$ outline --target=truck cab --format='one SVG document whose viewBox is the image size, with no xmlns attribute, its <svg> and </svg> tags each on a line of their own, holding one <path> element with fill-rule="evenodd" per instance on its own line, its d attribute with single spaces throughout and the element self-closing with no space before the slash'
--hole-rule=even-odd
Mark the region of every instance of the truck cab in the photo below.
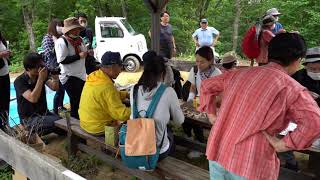
<svg viewBox="0 0 320 180">
<path fill-rule="evenodd" d="M 142 61 L 142 57 L 144 53 L 148 51 L 145 37 L 141 34 L 136 33 L 132 27 L 126 19 L 122 17 L 96 17 L 95 22 L 96 43 L 95 56 L 98 61 L 100 61 L 103 54 L 107 51 L 119 52 L 123 61 L 126 65 L 124 66 L 126 71 L 133 72 L 137 71 L 140 67 Z"/>
</svg>

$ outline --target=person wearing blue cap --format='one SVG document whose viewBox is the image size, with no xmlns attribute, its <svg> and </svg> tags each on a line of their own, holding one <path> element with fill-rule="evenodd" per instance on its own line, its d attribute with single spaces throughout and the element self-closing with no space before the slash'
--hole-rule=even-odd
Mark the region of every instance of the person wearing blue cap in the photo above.
<svg viewBox="0 0 320 180">
<path fill-rule="evenodd" d="M 102 56 L 101 61 L 100 69 L 89 74 L 86 80 L 81 96 L 79 108 L 80 127 L 87 132 L 94 135 L 103 135 L 105 131 L 105 126 L 112 126 L 117 124 L 117 121 L 125 121 L 129 119 L 131 113 L 130 108 L 127 107 L 121 102 L 130 96 L 128 93 L 123 91 L 118 91 L 114 85 L 114 79 L 116 79 L 120 73 L 122 68 L 122 62 L 121 57 L 119 52 L 112 52 L 108 51 Z"/>
<path fill-rule="evenodd" d="M 208 24 L 208 20 L 206 19 L 201 19 L 200 24 L 201 27 L 194 32 L 192 36 L 196 46 L 196 50 L 197 50 L 201 47 L 206 46 L 208 46 L 214 49 L 214 47 L 220 35 L 220 32 L 213 27 L 209 27 Z"/>
</svg>

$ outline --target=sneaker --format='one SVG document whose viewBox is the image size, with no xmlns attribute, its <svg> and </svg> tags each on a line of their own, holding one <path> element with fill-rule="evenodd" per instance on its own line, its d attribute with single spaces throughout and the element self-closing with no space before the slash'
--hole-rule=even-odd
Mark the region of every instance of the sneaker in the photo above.
<svg viewBox="0 0 320 180">
<path fill-rule="evenodd" d="M 198 158 L 200 158 L 203 154 L 204 156 L 204 153 L 197 151 L 193 151 L 189 152 L 187 156 L 189 159 Z"/>
</svg>

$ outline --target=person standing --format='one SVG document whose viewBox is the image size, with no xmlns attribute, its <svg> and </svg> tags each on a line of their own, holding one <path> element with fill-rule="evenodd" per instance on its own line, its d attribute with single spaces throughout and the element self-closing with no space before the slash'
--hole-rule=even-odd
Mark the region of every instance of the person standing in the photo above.
<svg viewBox="0 0 320 180">
<path fill-rule="evenodd" d="M 62 35 L 63 22 L 58 19 L 54 19 L 49 23 L 47 33 L 43 38 L 42 43 L 42 48 L 44 51 L 44 56 L 43 54 L 44 61 L 49 70 L 59 70 L 59 65 L 57 61 L 54 45 L 58 38 L 60 38 Z M 58 115 L 58 109 L 64 109 L 63 106 L 63 102 L 65 91 L 65 90 L 60 82 L 59 88 L 56 92 L 56 93 L 54 97 L 53 108 L 54 113 Z"/>
<path fill-rule="evenodd" d="M 160 51 L 159 55 L 167 58 L 170 59 L 175 56 L 176 52 L 176 47 L 175 40 L 173 34 L 172 26 L 173 25 L 169 24 L 170 19 L 170 15 L 169 12 L 165 11 L 160 14 L 161 19 L 160 32 Z"/>
<path fill-rule="evenodd" d="M 213 50 L 214 52 L 214 48 L 218 39 L 220 35 L 220 32 L 213 27 L 209 27 L 208 25 L 208 21 L 207 19 L 203 19 L 200 21 L 200 25 L 201 27 L 194 32 L 192 36 L 195 43 L 196 49 L 197 50 L 201 47 L 206 46 L 211 47 Z"/>
<path fill-rule="evenodd" d="M 261 31 L 258 39 L 259 45 L 260 54 L 259 55 L 256 59 L 256 63 L 257 62 L 259 66 L 264 65 L 268 63 L 268 49 L 269 43 L 274 36 L 275 36 L 272 32 L 272 31 L 275 27 L 275 18 L 272 16 L 265 16 L 262 21 L 262 29 Z"/>
<path fill-rule="evenodd" d="M 93 33 L 92 29 L 88 27 L 88 18 L 86 14 L 85 13 L 81 13 L 79 12 L 76 17 L 78 20 L 80 25 L 84 28 L 80 33 L 79 35 L 83 38 L 85 46 L 86 44 L 87 46 L 88 49 L 92 49 L 93 37 L 94 36 Z"/>
<path fill-rule="evenodd" d="M 85 83 L 86 77 L 85 60 L 87 56 L 87 50 L 85 46 L 82 41 L 81 37 L 79 35 L 84 28 L 79 24 L 78 19 L 74 17 L 71 17 L 64 20 L 64 26 L 62 32 L 65 34 L 55 42 L 55 49 L 57 58 L 57 62 L 60 63 L 61 73 L 59 77 L 61 82 L 70 98 L 71 110 L 71 116 L 75 118 L 79 119 L 78 111 L 79 107 L 80 99 L 82 90 Z"/>
<path fill-rule="evenodd" d="M 320 137 L 320 110 L 308 91 L 290 76 L 295 73 L 300 66 L 300 61 L 305 56 L 307 48 L 304 38 L 300 35 L 295 33 L 281 33 L 272 39 L 269 46 L 269 64 L 257 67 L 228 71 L 219 76 L 204 80 L 201 85 L 200 106 L 198 110 L 208 113 L 210 121 L 216 123 L 211 130 L 207 145 L 206 155 L 209 162 L 210 176 L 211 180 L 222 179 L 225 177 L 230 177 L 230 179 L 253 180 L 261 179 L 270 180 L 274 180 L 278 179 L 280 164 L 276 152 L 283 152 L 291 150 L 302 150 L 310 147 L 312 143 L 315 139 Z M 282 139 L 275 137 L 288 126 L 290 119 L 297 124 L 297 128 L 293 132 L 289 133 Z M 212 115 L 215 108 L 215 96 L 223 92 L 223 97 L 221 107 L 216 118 Z"/>
<path fill-rule="evenodd" d="M 1 97 L 0 102 L 0 129 L 4 130 L 5 126 L 8 122 L 9 111 L 10 97 L 10 86 L 9 67 L 9 58 L 12 52 L 8 49 L 8 45 L 1 31 L 0 32 L 0 93 Z"/>
<path fill-rule="evenodd" d="M 272 8 L 266 11 L 266 13 L 267 16 L 272 16 L 274 17 L 276 21 L 275 26 L 276 27 L 272 30 L 273 34 L 277 34 L 283 32 L 285 32 L 285 30 L 282 24 L 280 23 L 279 22 L 279 17 L 281 14 L 278 10 L 277 8 Z"/>
</svg>

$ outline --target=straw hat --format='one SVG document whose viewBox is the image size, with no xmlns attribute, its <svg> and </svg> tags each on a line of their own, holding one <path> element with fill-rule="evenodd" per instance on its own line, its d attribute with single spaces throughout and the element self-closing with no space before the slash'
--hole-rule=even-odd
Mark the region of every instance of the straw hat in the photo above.
<svg viewBox="0 0 320 180">
<path fill-rule="evenodd" d="M 237 57 L 236 53 L 233 51 L 229 52 L 228 52 L 223 55 L 222 60 L 222 64 L 228 64 L 226 63 L 236 62 L 238 58 Z"/>
<path fill-rule="evenodd" d="M 64 27 L 62 29 L 63 34 L 65 34 L 71 30 L 78 28 L 80 28 L 82 30 L 85 28 L 83 27 L 79 24 L 79 23 L 77 18 L 73 17 L 70 17 L 64 20 Z"/>
</svg>

